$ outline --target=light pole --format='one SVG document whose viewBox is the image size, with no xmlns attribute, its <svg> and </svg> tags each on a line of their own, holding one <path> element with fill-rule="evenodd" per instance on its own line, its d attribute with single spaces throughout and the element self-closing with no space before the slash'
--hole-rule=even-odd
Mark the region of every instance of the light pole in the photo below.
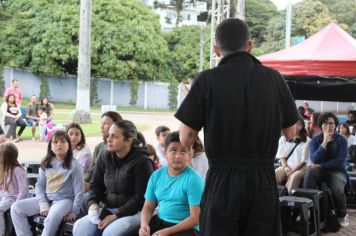
<svg viewBox="0 0 356 236">
<path fill-rule="evenodd" d="M 286 11 L 286 26 L 285 43 L 285 48 L 289 48 L 290 47 L 291 29 L 291 24 L 292 6 L 292 0 L 287 0 Z"/>
</svg>

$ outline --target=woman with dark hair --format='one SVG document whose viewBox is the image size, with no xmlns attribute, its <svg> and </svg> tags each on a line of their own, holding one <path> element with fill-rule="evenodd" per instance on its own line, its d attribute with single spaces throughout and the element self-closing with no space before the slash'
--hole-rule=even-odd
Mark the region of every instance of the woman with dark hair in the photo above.
<svg viewBox="0 0 356 236">
<path fill-rule="evenodd" d="M 296 123 L 297 129 L 297 133 L 296 137 L 292 140 L 287 140 L 283 135 L 279 140 L 278 150 L 275 158 L 279 158 L 281 162 L 281 166 L 275 170 L 277 183 L 279 184 L 283 184 L 285 183 L 289 193 L 291 193 L 292 189 L 298 188 L 303 182 L 304 168 L 309 161 L 309 145 L 310 139 L 307 134 L 304 121 L 301 116 Z"/>
<path fill-rule="evenodd" d="M 323 132 L 322 131 L 321 129 L 318 125 L 318 119 L 321 113 L 319 112 L 316 112 L 312 113 L 310 120 L 308 123 L 307 130 L 308 135 L 310 138 L 314 137 L 318 135 Z"/>
<path fill-rule="evenodd" d="M 21 111 L 17 104 L 16 103 L 16 98 L 14 94 L 10 94 L 5 98 L 5 102 L 3 103 L 1 107 L 4 119 L 4 124 L 10 126 L 8 133 L 8 138 L 11 136 L 15 141 L 16 142 L 22 141 L 21 136 L 23 132 L 26 127 L 26 122 L 22 119 L 21 118 Z M 16 127 L 20 125 L 20 128 L 16 136 Z"/>
<path fill-rule="evenodd" d="M 89 206 L 88 215 L 82 218 L 75 223 L 73 230 L 73 236 L 79 236 L 84 235 L 88 236 L 101 235 L 116 235 L 116 236 L 137 234 L 140 227 L 140 210 L 142 209 L 144 201 L 144 196 L 149 178 L 153 171 L 152 161 L 148 158 L 148 154 L 146 148 L 137 146 L 137 138 L 138 138 L 136 126 L 130 121 L 123 120 L 116 122 L 111 126 L 107 140 L 107 151 L 103 152 L 96 162 L 93 176 L 90 183 L 89 195 L 87 205 Z M 99 208 L 99 203 L 103 203 L 103 209 Z"/>
<path fill-rule="evenodd" d="M 41 100 L 40 107 L 45 107 L 46 109 L 47 116 L 48 120 L 52 120 L 53 119 L 54 105 L 51 103 L 50 103 L 48 98 L 47 97 L 43 97 Z"/>
<path fill-rule="evenodd" d="M 83 171 L 85 174 L 89 166 L 92 156 L 90 149 L 86 146 L 86 143 L 84 133 L 80 125 L 76 123 L 72 123 L 67 126 L 66 131 L 70 138 L 71 144 L 72 150 L 73 148 L 73 154 L 74 158 L 78 160 L 83 168 Z"/>
<path fill-rule="evenodd" d="M 209 168 L 209 165 L 207 157 L 205 153 L 203 144 L 199 137 L 197 137 L 196 141 L 193 143 L 191 151 L 192 152 L 191 165 L 200 175 L 204 180 L 205 180 L 207 172 Z"/>
<path fill-rule="evenodd" d="M 159 158 L 158 157 L 155 149 L 151 144 L 147 144 L 146 146 L 149 156 L 149 157 L 152 161 L 154 165 L 154 169 L 156 170 L 160 168 Z"/>
<path fill-rule="evenodd" d="M 80 206 L 83 200 L 84 184 L 82 169 L 78 161 L 74 160 L 69 137 L 65 131 L 57 131 L 52 137 L 48 144 L 47 153 L 45 157 L 42 161 L 36 186 L 36 197 L 31 198 L 18 201 L 13 204 L 11 208 L 11 216 L 17 235 L 32 235 L 29 223 L 27 217 L 39 214 L 46 218 L 44 222 L 44 227 L 42 235 L 56 235 L 58 228 L 62 221 L 75 221 L 80 210 Z"/>
<path fill-rule="evenodd" d="M 350 147 L 352 145 L 356 145 L 356 138 L 355 136 L 351 134 L 349 126 L 347 123 L 340 123 L 339 128 L 339 133 L 347 139 L 348 143 L 348 147 Z"/>
</svg>

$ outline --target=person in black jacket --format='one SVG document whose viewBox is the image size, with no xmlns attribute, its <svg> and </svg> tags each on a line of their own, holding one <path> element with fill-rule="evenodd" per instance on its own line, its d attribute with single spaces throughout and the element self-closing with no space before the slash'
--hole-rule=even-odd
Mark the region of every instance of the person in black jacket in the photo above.
<svg viewBox="0 0 356 236">
<path fill-rule="evenodd" d="M 82 218 L 75 223 L 73 231 L 73 236 L 90 235 L 130 235 L 138 232 L 140 225 L 140 210 L 142 209 L 144 201 L 144 196 L 149 178 L 154 171 L 152 162 L 148 157 L 147 149 L 138 146 L 138 133 L 134 124 L 131 121 L 123 120 L 114 123 L 109 131 L 109 136 L 107 140 L 107 150 L 101 154 L 96 163 L 92 179 L 90 184 L 89 195 L 87 202 L 89 207 L 88 215 Z M 99 208 L 101 202 L 104 206 L 100 211 Z"/>
</svg>

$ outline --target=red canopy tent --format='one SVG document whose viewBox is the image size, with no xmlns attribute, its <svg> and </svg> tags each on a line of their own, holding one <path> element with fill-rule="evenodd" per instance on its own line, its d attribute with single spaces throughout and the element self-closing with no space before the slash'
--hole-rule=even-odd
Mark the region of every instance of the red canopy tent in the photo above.
<svg viewBox="0 0 356 236">
<path fill-rule="evenodd" d="M 303 42 L 290 48 L 258 57 L 259 60 L 265 65 L 273 68 L 279 71 L 281 74 L 288 75 L 315 76 L 356 76 L 356 40 L 336 24 L 332 23 Z"/>
<path fill-rule="evenodd" d="M 290 48 L 258 57 L 259 60 L 265 65 L 274 68 L 284 75 L 295 99 L 306 100 L 316 100 L 333 101 L 356 102 L 356 85 L 355 81 L 356 75 L 356 40 L 342 29 L 336 23 L 332 23 L 303 42 Z"/>
</svg>

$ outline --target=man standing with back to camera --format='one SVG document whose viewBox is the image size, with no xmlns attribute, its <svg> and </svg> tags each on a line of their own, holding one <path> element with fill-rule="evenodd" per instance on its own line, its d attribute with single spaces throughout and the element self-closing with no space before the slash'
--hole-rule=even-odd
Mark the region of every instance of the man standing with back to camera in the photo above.
<svg viewBox="0 0 356 236">
<path fill-rule="evenodd" d="M 244 235 L 252 236 L 256 235 L 273 236 L 281 235 L 278 195 L 273 164 L 281 131 L 288 139 L 292 139 L 296 133 L 295 123 L 298 119 L 297 109 L 286 83 L 278 72 L 264 66 L 254 57 L 250 53 L 252 46 L 248 25 L 244 21 L 234 18 L 225 20 L 217 27 L 215 36 L 216 44 L 214 48 L 215 52 L 221 59 L 219 65 L 215 68 L 201 72 L 194 82 L 188 95 L 175 115 L 182 123 L 180 127 L 180 137 L 182 144 L 189 147 L 193 143 L 200 129 L 204 127 L 205 146 L 210 168 L 208 172 L 204 194 L 201 205 L 202 209 L 200 220 L 200 234 L 206 236 Z"/>
</svg>

